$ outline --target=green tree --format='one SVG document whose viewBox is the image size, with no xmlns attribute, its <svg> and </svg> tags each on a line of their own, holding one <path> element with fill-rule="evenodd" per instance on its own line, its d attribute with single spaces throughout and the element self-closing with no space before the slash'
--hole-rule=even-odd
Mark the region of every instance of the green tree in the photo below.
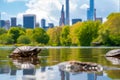
<svg viewBox="0 0 120 80">
<path fill-rule="evenodd" d="M 7 30 L 3 29 L 5 28 L 0 28 L 0 35 L 5 34 L 3 33 L 7 33 Z"/>
<path fill-rule="evenodd" d="M 68 26 L 64 26 L 63 28 L 62 26 L 61 37 L 61 43 L 62 45 L 67 46 L 71 45 L 71 41 L 70 37 L 69 33 L 70 35 L 70 27 Z"/>
<path fill-rule="evenodd" d="M 86 21 L 88 22 L 84 22 L 80 28 L 78 36 L 79 41 L 81 46 L 90 46 L 92 41 L 97 37 L 98 27 L 99 29 L 100 22 L 96 21 L 97 22 L 91 21 Z"/>
<path fill-rule="evenodd" d="M 5 34 L 0 35 L 0 44 L 12 44 L 14 41 L 11 36 L 12 35 L 9 35 L 5 33 Z"/>
<path fill-rule="evenodd" d="M 25 29 L 18 27 L 12 27 L 8 30 L 8 34 L 12 35 L 13 40 L 14 38 L 14 43 L 18 42 L 17 41 L 17 38 L 21 35 L 25 34 Z"/>
<path fill-rule="evenodd" d="M 60 39 L 61 31 L 62 31 L 62 27 L 53 27 L 55 28 L 51 28 L 47 30 L 47 34 L 48 34 L 50 39 L 49 40 L 49 44 L 51 45 L 55 45 L 56 46 L 61 45 Z"/>
<path fill-rule="evenodd" d="M 44 29 L 40 28 L 35 28 L 33 31 L 32 39 L 35 43 L 36 42 L 44 44 L 47 44 L 49 40 L 49 36 L 47 34 Z"/>
<path fill-rule="evenodd" d="M 99 35 L 97 39 L 95 40 L 98 42 L 99 42 L 104 45 L 111 46 L 120 46 L 120 36 L 119 38 L 120 34 L 120 13 L 114 13 L 110 14 L 107 18 L 107 21 L 103 24 L 102 25 L 101 27 L 100 25 L 99 31 Z"/>
<path fill-rule="evenodd" d="M 22 44 L 20 43 L 25 44 L 30 44 L 31 42 L 29 37 L 25 35 L 23 35 L 19 36 L 19 38 L 17 39 L 17 43 L 19 43 Z"/>
</svg>

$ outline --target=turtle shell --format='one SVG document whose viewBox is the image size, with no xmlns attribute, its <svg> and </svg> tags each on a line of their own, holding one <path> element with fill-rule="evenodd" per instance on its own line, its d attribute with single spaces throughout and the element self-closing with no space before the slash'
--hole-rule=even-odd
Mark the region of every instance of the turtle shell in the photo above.
<svg viewBox="0 0 120 80">
<path fill-rule="evenodd" d="M 109 57 L 120 57 L 120 49 L 114 49 L 116 50 L 112 50 L 106 53 L 106 56 Z"/>
<path fill-rule="evenodd" d="M 37 48 L 38 47 L 26 46 L 20 46 L 22 47 L 18 47 L 12 52 L 15 53 L 23 53 L 21 52 L 25 53 L 30 52 Z"/>
</svg>

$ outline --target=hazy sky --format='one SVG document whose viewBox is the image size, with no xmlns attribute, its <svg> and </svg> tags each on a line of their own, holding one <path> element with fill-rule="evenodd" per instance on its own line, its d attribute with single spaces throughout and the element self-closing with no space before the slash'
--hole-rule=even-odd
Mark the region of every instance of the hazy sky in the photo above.
<svg viewBox="0 0 120 80">
<path fill-rule="evenodd" d="M 37 22 L 41 23 L 40 22 L 40 21 L 43 17 L 44 18 L 48 21 L 46 22 L 52 22 L 56 24 L 54 25 L 58 25 L 60 16 L 60 12 L 61 10 L 62 4 L 65 4 L 65 0 L 0 0 L 0 10 L 2 17 L 1 15 L 1 19 L 6 20 L 10 20 L 10 17 L 17 17 L 18 19 L 18 24 L 22 24 L 22 15 L 25 14 L 36 14 L 37 18 Z M 118 8 L 119 2 L 119 0 L 95 0 L 95 7 L 97 11 L 97 17 L 103 17 L 105 19 L 109 14 L 113 12 L 118 12 L 119 10 L 119 6 Z M 80 18 L 84 20 L 82 21 L 86 20 L 87 17 L 86 16 L 87 9 L 89 6 L 89 0 L 70 0 L 70 19 L 75 18 Z"/>
</svg>

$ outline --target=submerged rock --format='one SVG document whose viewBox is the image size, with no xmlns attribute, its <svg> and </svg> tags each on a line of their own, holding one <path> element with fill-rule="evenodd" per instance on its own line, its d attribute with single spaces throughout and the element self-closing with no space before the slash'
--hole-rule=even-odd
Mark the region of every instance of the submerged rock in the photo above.
<svg viewBox="0 0 120 80">
<path fill-rule="evenodd" d="M 106 57 L 107 60 L 111 62 L 112 62 L 112 64 L 116 65 L 120 65 L 120 58 L 112 57 Z"/>
<path fill-rule="evenodd" d="M 103 71 L 103 67 L 100 65 L 95 63 L 87 62 L 71 61 L 67 61 L 69 62 L 64 62 L 59 64 L 59 68 L 60 70 L 74 73 L 85 72 L 99 72 Z"/>
<path fill-rule="evenodd" d="M 120 49 L 114 49 L 116 50 L 112 50 L 106 53 L 106 57 L 120 57 Z"/>
<path fill-rule="evenodd" d="M 39 47 L 27 46 L 20 46 L 22 47 L 18 47 L 9 55 L 10 59 L 12 57 L 31 57 L 36 56 L 36 58 L 39 52 L 40 54 L 41 49 Z"/>
</svg>

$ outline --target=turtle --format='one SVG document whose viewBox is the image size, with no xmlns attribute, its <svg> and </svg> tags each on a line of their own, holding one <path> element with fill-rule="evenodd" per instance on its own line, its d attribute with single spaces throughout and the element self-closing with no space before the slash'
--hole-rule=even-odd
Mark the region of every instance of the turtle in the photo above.
<svg viewBox="0 0 120 80">
<path fill-rule="evenodd" d="M 120 49 L 113 49 L 115 50 L 110 50 L 110 51 L 106 53 L 106 57 L 120 57 Z"/>
<path fill-rule="evenodd" d="M 9 56 L 10 57 L 33 57 L 33 56 L 37 57 L 37 54 L 40 53 L 41 49 L 42 48 L 30 46 L 20 46 L 22 47 L 18 47 L 15 49 L 13 51 Z"/>
</svg>

